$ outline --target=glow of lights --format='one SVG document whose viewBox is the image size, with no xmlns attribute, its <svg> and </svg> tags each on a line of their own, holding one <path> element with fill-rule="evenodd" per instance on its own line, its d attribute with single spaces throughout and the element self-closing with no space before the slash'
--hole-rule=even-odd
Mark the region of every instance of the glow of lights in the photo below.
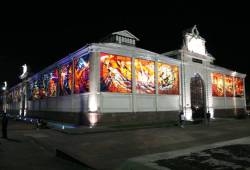
<svg viewBox="0 0 250 170">
<path fill-rule="evenodd" d="M 213 97 L 209 97 L 208 100 L 208 104 L 209 102 L 208 107 L 208 111 L 210 112 L 211 118 L 211 119 L 215 119 L 214 114 L 213 101 Z"/>
<path fill-rule="evenodd" d="M 206 52 L 204 40 L 200 37 L 199 36 L 195 36 L 188 34 L 187 33 L 186 38 L 187 48 L 189 51 L 197 53 L 202 55 L 206 55 Z"/>
<path fill-rule="evenodd" d="M 214 116 L 214 109 L 212 108 L 207 109 L 209 110 L 211 117 L 211 119 L 215 119 Z"/>
<path fill-rule="evenodd" d="M 98 115 L 95 113 L 90 113 L 89 112 L 88 117 L 90 124 L 90 128 L 94 127 L 98 121 Z"/>
<path fill-rule="evenodd" d="M 186 120 L 191 121 L 193 121 L 192 116 L 192 109 L 189 107 L 187 107 L 184 111 L 184 115 Z"/>
<path fill-rule="evenodd" d="M 233 72 L 232 73 L 231 75 L 233 76 L 236 76 L 237 72 L 235 71 Z"/>
<path fill-rule="evenodd" d="M 2 88 L 2 89 L 4 92 L 7 88 L 7 82 L 5 80 L 4 85 Z"/>
<path fill-rule="evenodd" d="M 22 74 L 20 75 L 20 79 L 23 79 L 27 77 L 27 72 L 28 68 L 27 70 L 27 65 L 25 64 L 22 66 L 23 70 Z"/>
<path fill-rule="evenodd" d="M 104 55 L 100 57 L 102 58 L 100 59 L 103 63 L 107 57 L 108 59 L 108 55 Z"/>
<path fill-rule="evenodd" d="M 92 112 L 96 112 L 97 110 L 97 100 L 95 95 L 90 95 L 89 98 L 89 111 Z"/>
</svg>

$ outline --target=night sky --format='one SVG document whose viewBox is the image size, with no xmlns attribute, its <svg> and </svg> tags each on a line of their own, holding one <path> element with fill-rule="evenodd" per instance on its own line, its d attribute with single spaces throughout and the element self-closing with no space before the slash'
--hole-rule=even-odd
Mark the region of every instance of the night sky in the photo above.
<svg viewBox="0 0 250 170">
<path fill-rule="evenodd" d="M 153 7 L 145 9 L 136 7 L 131 10 L 124 8 L 120 10 L 113 8 L 109 10 L 102 8 L 96 10 L 97 12 L 83 10 L 67 11 L 63 10 L 53 13 L 50 8 L 49 13 L 44 9 L 42 13 L 38 12 L 34 9 L 31 11 L 19 11 L 14 14 L 8 13 L 0 17 L 1 21 L 0 34 L 0 82 L 7 80 L 9 87 L 21 81 L 17 78 L 21 73 L 21 66 L 26 63 L 30 68 L 30 72 L 35 73 L 50 65 L 69 54 L 82 47 L 88 43 L 97 42 L 108 34 L 116 31 L 125 30 L 129 31 L 140 39 L 140 41 L 137 46 L 157 53 L 161 53 L 173 50 L 180 49 L 183 41 L 182 32 L 196 24 L 201 36 L 206 39 L 206 43 L 207 51 L 216 58 L 215 64 L 233 70 L 250 75 L 249 56 L 250 21 L 247 6 L 242 5 L 220 6 L 203 6 L 199 7 L 195 6 L 191 7 L 175 5 L 171 5 L 160 8 Z M 246 83 L 246 87 L 249 92 L 250 79 L 247 75 Z"/>
</svg>

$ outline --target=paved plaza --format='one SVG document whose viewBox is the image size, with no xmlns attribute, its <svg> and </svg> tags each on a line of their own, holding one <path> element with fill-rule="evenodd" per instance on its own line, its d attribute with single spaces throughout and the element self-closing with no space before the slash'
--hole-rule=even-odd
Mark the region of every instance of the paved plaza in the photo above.
<svg viewBox="0 0 250 170">
<path fill-rule="evenodd" d="M 0 170 L 13 169 L 90 169 L 107 170 L 118 169 L 126 163 L 128 159 L 138 157 L 190 148 L 225 141 L 246 137 L 250 135 L 250 119 L 216 119 L 211 122 L 209 126 L 202 124 L 192 124 L 186 125 L 184 129 L 177 126 L 164 126 L 158 127 L 156 126 L 136 128 L 122 128 L 100 127 L 93 128 L 85 127 L 79 127 L 75 129 L 37 129 L 34 125 L 12 120 L 9 123 L 8 132 L 9 140 L 0 139 Z M 56 153 L 63 153 L 62 157 L 56 156 Z M 165 157 L 158 160 L 163 164 Z M 67 159 L 60 158 L 63 157 Z"/>
</svg>

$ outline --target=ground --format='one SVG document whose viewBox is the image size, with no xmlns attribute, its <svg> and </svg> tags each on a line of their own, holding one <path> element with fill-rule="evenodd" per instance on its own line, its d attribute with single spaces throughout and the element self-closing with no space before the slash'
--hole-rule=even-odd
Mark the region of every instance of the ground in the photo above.
<svg viewBox="0 0 250 170">
<path fill-rule="evenodd" d="M 36 133 L 38 136 L 43 137 L 35 130 L 34 126 L 21 122 L 9 121 L 8 133 L 9 139 L 0 139 L 0 170 L 15 170 L 19 169 L 34 170 L 54 170 L 58 169 L 63 170 L 71 169 L 82 170 L 82 166 L 75 163 L 58 158 L 55 154 L 36 142 L 33 138 L 28 135 L 30 133 Z"/>
<path fill-rule="evenodd" d="M 194 153 L 189 154 L 191 155 L 186 156 L 182 156 L 174 158 L 157 160 L 156 163 L 160 166 L 167 167 L 171 169 L 177 170 L 190 169 L 194 170 L 209 169 L 231 170 L 243 170 L 246 168 L 250 168 L 250 159 L 249 155 L 250 151 L 250 145 L 240 144 L 236 144 L 238 145 L 233 145 L 209 149 Z"/>
<path fill-rule="evenodd" d="M 208 126 L 204 124 L 192 124 L 186 125 L 184 129 L 177 126 L 162 126 L 136 127 L 132 126 L 132 128 L 126 127 L 113 128 L 101 127 L 94 128 L 84 127 L 79 127 L 76 129 L 36 129 L 34 125 L 28 124 L 20 121 L 10 120 L 8 128 L 8 140 L 0 138 L 0 170 L 25 169 L 54 169 L 52 170 L 61 169 L 88 169 L 87 166 L 93 169 L 104 170 L 109 170 L 119 168 L 127 159 L 140 156 L 177 150 L 224 141 L 250 136 L 249 130 L 250 126 L 250 119 L 216 119 Z M 164 158 L 158 160 L 162 167 L 166 166 Z M 72 160 L 70 161 L 57 156 L 56 153 L 64 153 L 63 157 Z M 183 158 L 179 158 L 173 161 L 178 161 Z"/>
</svg>

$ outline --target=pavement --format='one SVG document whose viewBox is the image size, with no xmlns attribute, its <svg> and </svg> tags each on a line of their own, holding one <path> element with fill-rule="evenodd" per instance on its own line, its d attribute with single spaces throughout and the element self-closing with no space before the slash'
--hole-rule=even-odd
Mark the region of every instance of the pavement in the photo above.
<svg viewBox="0 0 250 170">
<path fill-rule="evenodd" d="M 40 144 L 37 143 L 35 139 L 26 134 L 37 132 L 37 131 L 33 125 L 21 122 L 11 121 L 10 119 L 8 130 L 8 139 L 0 138 L 0 170 L 16 170 L 20 169 L 31 170 L 69 170 L 67 169 L 81 170 L 90 169 L 78 164 L 61 158 L 56 156 L 55 152 L 46 148 Z M 48 136 L 38 133 L 34 136 L 37 138 L 43 138 Z"/>
<path fill-rule="evenodd" d="M 119 168 L 119 170 L 125 170 L 129 169 L 134 170 L 141 170 L 139 169 L 148 170 L 181 170 L 185 169 L 200 170 L 216 169 L 223 170 L 250 170 L 250 137 L 244 137 L 242 138 L 236 139 L 204 145 L 201 145 L 189 148 L 160 153 L 145 155 L 129 159 L 122 164 Z"/>
<path fill-rule="evenodd" d="M 211 121 L 209 126 L 202 124 L 189 124 L 182 128 L 175 126 L 149 126 L 116 128 L 112 127 L 96 127 L 92 128 L 86 127 L 80 127 L 68 129 L 61 129 L 57 128 L 51 129 L 36 129 L 32 125 L 18 121 L 10 121 L 8 131 L 10 140 L 6 140 L 0 139 L 0 170 L 11 169 L 24 169 L 53 169 L 89 169 L 107 170 L 118 169 L 130 158 L 152 154 L 168 152 L 198 146 L 250 136 L 250 119 L 218 119 Z M 63 152 L 63 156 L 57 157 L 62 154 Z M 13 164 L 13 159 L 16 162 Z M 61 158 L 66 158 L 67 160 Z"/>
</svg>

